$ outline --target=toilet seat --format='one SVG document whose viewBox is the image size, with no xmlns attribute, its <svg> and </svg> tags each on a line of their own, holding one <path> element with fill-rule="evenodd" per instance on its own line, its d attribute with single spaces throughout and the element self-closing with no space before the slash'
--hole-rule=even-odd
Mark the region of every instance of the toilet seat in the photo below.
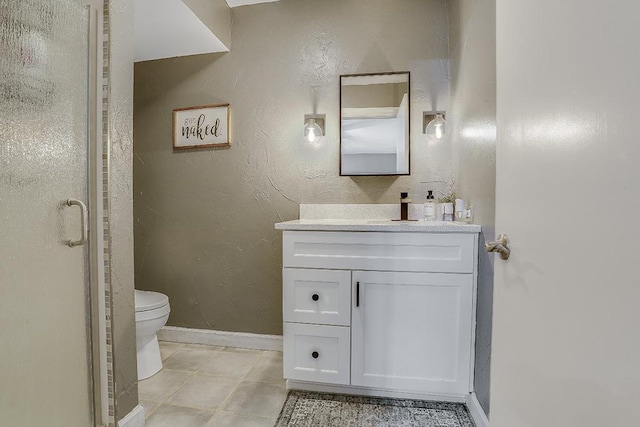
<svg viewBox="0 0 640 427">
<path fill-rule="evenodd" d="M 135 309 L 136 313 L 152 310 L 158 309 L 169 304 L 168 296 L 157 292 L 135 290 Z"/>
<path fill-rule="evenodd" d="M 166 295 L 156 292 L 135 290 L 135 321 L 141 321 L 157 319 L 167 315 L 170 313 L 170 308 L 168 298 Z"/>
<path fill-rule="evenodd" d="M 136 310 L 135 315 L 135 321 L 137 322 L 157 319 L 167 315 L 170 313 L 170 307 L 168 303 L 167 304 L 158 308 L 149 310 L 139 311 Z"/>
</svg>

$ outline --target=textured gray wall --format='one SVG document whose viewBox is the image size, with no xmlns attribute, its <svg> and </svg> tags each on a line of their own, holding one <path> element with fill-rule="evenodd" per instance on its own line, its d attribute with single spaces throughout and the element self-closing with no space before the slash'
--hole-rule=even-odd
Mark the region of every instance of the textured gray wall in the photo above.
<svg viewBox="0 0 640 427">
<path fill-rule="evenodd" d="M 271 3 L 232 9 L 232 47 L 230 53 L 185 57 L 139 63 L 135 65 L 134 128 L 134 190 L 136 287 L 168 294 L 172 310 L 169 325 L 220 330 L 273 334 L 282 334 L 281 283 L 281 233 L 274 229 L 274 223 L 297 218 L 299 203 L 396 203 L 401 191 L 409 191 L 416 202 L 424 202 L 427 186 L 420 181 L 451 180 L 450 144 L 427 144 L 421 130 L 421 111 L 447 108 L 449 95 L 448 34 L 446 0 L 283 0 Z M 411 177 L 339 177 L 339 74 L 387 71 L 411 71 Z M 226 102 L 231 104 L 231 148 L 173 152 L 171 116 L 173 108 Z M 318 147 L 305 144 L 302 137 L 304 114 L 327 114 L 327 133 Z"/>
<path fill-rule="evenodd" d="M 110 165 L 111 263 L 114 367 L 115 371 L 116 403 L 116 420 L 125 416 L 138 404 L 135 323 L 133 243 L 133 216 L 132 205 L 133 195 L 132 176 L 133 168 L 132 164 L 133 70 L 133 0 L 110 0 L 110 39 L 111 59 L 110 80 L 111 84 L 109 109 L 110 119 L 111 161 Z"/>
<path fill-rule="evenodd" d="M 456 170 L 456 192 L 460 197 L 471 201 L 474 207 L 475 222 L 482 225 L 481 246 L 479 252 L 479 263 L 475 371 L 475 388 L 478 399 L 486 413 L 489 414 L 489 394 L 493 297 L 493 257 L 483 251 L 484 239 L 493 240 L 495 231 L 495 185 L 496 63 L 495 0 L 451 0 L 449 8 L 450 48 L 451 60 L 451 106 L 449 112 L 449 130 L 452 140 Z"/>
</svg>

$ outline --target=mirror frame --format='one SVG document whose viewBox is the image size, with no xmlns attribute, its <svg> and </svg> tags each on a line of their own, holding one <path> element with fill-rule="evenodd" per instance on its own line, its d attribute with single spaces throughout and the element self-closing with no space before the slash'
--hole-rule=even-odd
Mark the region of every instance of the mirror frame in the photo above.
<svg viewBox="0 0 640 427">
<path fill-rule="evenodd" d="M 354 74 L 341 74 L 339 80 L 339 128 L 340 135 L 339 158 L 339 176 L 349 176 L 353 177 L 364 176 L 408 176 L 411 172 L 411 84 L 410 71 L 399 71 L 395 72 L 366 73 Z M 408 166 L 407 173 L 383 174 L 365 174 L 349 175 L 343 174 L 342 167 L 342 101 L 343 97 L 342 88 L 342 82 L 344 77 L 376 76 L 381 75 L 396 75 L 399 74 L 407 74 L 407 101 L 409 106 L 408 117 L 408 139 L 407 156 Z"/>
</svg>

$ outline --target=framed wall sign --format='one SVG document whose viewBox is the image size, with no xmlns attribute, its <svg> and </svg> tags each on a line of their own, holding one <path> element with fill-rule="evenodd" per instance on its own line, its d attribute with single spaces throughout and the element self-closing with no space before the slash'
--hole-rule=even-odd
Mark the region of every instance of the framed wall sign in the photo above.
<svg viewBox="0 0 640 427">
<path fill-rule="evenodd" d="M 182 149 L 212 147 L 229 146 L 229 104 L 221 104 L 217 105 L 211 105 L 173 109 L 173 145 L 174 149 Z"/>
</svg>

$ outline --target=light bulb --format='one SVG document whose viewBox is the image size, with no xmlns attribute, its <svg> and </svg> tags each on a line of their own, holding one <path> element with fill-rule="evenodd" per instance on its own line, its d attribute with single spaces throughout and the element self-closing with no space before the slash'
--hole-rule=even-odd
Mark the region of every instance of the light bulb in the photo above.
<svg viewBox="0 0 640 427">
<path fill-rule="evenodd" d="M 429 123 L 426 128 L 425 132 L 428 137 L 437 140 L 441 140 L 445 133 L 446 122 L 442 114 L 436 114 L 434 118 Z"/>
<path fill-rule="evenodd" d="M 310 143 L 315 143 L 318 138 L 322 136 L 322 130 L 320 126 L 315 122 L 315 119 L 309 119 L 305 125 L 304 132 L 304 136 L 306 140 Z"/>
<path fill-rule="evenodd" d="M 316 138 L 315 130 L 314 128 L 310 128 L 308 132 L 307 138 L 309 141 L 310 142 L 314 142 Z"/>
</svg>

